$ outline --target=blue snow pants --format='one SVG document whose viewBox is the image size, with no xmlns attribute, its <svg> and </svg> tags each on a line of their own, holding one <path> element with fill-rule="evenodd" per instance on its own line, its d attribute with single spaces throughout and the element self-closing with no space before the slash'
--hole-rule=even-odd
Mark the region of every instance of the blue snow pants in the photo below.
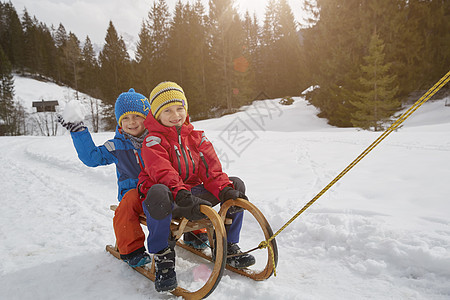
<svg viewBox="0 0 450 300">
<path fill-rule="evenodd" d="M 172 216 L 172 212 L 176 212 L 176 206 L 171 192 L 168 187 L 162 184 L 155 184 L 149 190 L 146 199 L 142 202 L 143 210 L 147 219 L 147 225 L 149 233 L 147 240 L 148 251 L 151 253 L 156 253 L 168 247 L 171 238 L 170 227 Z M 244 211 L 232 214 L 227 214 L 227 218 L 232 219 L 232 225 L 226 226 L 227 236 L 227 241 L 233 243 L 238 243 L 243 219 Z M 193 195 L 208 201 L 214 206 L 221 202 L 214 195 L 205 189 L 203 185 L 197 185 L 190 190 Z M 245 194 L 245 185 L 243 181 L 237 177 L 230 177 L 235 189 Z M 161 219 L 153 218 L 152 215 L 167 216 Z M 148 207 L 152 210 L 152 214 L 149 213 Z M 159 210 L 157 213 L 153 210 Z"/>
</svg>

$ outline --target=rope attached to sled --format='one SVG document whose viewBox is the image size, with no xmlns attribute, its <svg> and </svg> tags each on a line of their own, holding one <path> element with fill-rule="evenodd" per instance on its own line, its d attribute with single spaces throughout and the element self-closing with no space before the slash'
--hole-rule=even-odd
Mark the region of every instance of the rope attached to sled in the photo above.
<svg viewBox="0 0 450 300">
<path fill-rule="evenodd" d="M 256 249 L 261 249 L 269 247 L 273 262 L 274 268 L 274 276 L 276 276 L 274 257 L 272 248 L 269 243 L 282 231 L 307 209 L 350 170 L 379 144 L 391 133 L 395 130 L 413 113 L 424 103 L 430 99 L 433 95 L 449 82 L 450 78 L 450 71 L 445 75 L 430 89 L 412 106 L 404 113 L 400 116 L 398 120 L 391 125 L 387 130 L 368 147 L 352 162 L 340 173 L 297 213 L 284 225 L 274 234 L 269 239 L 262 241 Z"/>
</svg>

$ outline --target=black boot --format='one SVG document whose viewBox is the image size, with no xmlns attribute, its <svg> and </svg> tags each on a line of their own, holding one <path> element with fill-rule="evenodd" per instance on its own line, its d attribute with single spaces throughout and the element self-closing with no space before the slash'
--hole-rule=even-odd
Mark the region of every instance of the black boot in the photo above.
<svg viewBox="0 0 450 300">
<path fill-rule="evenodd" d="M 168 247 L 154 255 L 156 272 L 155 275 L 155 287 L 156 291 L 161 292 L 167 291 L 172 292 L 177 286 L 177 282 L 175 268 L 175 251 L 169 247 Z"/>
<path fill-rule="evenodd" d="M 141 267 L 149 263 L 151 263 L 151 258 L 149 254 L 145 252 L 145 249 L 146 248 L 142 247 L 128 254 L 120 254 L 120 258 L 134 268 L 137 267 Z"/>
<path fill-rule="evenodd" d="M 237 243 L 232 243 L 228 242 L 227 245 L 227 259 L 226 263 L 232 267 L 239 269 L 245 268 L 251 266 L 255 264 L 255 257 L 247 253 L 246 254 L 242 254 L 242 252 L 239 247 Z"/>
<path fill-rule="evenodd" d="M 251 255 L 247 253 L 248 254 L 242 254 L 242 252 L 237 244 L 238 243 L 232 243 L 228 242 L 227 245 L 227 253 L 226 264 L 238 269 L 241 269 L 254 265 L 256 261 L 255 260 L 254 256 Z M 214 237 L 214 247 L 212 253 L 212 260 L 215 261 L 216 242 Z M 240 254 L 239 255 L 233 256 L 231 256 L 236 254 Z"/>
<path fill-rule="evenodd" d="M 209 242 L 207 233 L 199 232 L 201 233 L 186 232 L 188 233 L 184 233 L 183 238 L 184 243 L 196 249 L 200 250 L 209 247 Z"/>
</svg>

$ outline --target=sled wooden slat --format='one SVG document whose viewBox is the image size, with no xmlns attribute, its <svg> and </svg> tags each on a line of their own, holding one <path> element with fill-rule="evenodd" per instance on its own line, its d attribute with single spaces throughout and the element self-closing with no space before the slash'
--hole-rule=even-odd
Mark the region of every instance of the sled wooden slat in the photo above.
<svg viewBox="0 0 450 300">
<path fill-rule="evenodd" d="M 172 219 L 171 226 L 171 231 L 173 232 L 179 229 L 180 224 L 183 220 L 187 220 L 187 222 L 184 229 L 184 232 L 188 232 L 201 229 L 206 227 L 211 226 L 211 221 L 208 219 L 203 219 L 194 221 L 190 221 L 184 218 L 180 218 L 176 219 Z M 140 215 L 139 218 L 140 223 L 146 226 L 147 224 L 145 215 Z M 228 225 L 232 224 L 232 220 L 228 218 L 226 218 L 224 224 Z M 114 211 L 117 209 L 118 205 L 110 205 L 110 210 Z"/>
</svg>

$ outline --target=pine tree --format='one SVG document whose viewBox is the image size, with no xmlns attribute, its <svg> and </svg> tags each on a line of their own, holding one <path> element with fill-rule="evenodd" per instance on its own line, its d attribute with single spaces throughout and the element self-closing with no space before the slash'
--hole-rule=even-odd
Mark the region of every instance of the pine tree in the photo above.
<svg viewBox="0 0 450 300">
<path fill-rule="evenodd" d="M 175 6 L 174 15 L 171 22 L 167 42 L 168 69 L 170 73 L 170 78 L 171 78 L 182 86 L 185 86 L 184 78 L 185 76 L 186 62 L 188 49 L 190 46 L 188 43 L 187 36 L 189 29 L 189 22 L 187 18 L 190 9 L 188 4 L 184 7 L 180 0 L 178 0 Z"/>
<path fill-rule="evenodd" d="M 14 78 L 12 74 L 12 66 L 2 48 L 0 46 L 0 135 L 19 135 L 26 134 L 25 119 L 26 121 L 26 113 L 24 107 L 20 104 L 14 102 Z"/>
<path fill-rule="evenodd" d="M 407 95 L 412 88 L 414 89 L 418 87 L 418 76 L 421 72 L 419 71 L 423 66 L 424 57 L 422 39 L 420 36 L 421 29 L 424 25 L 418 16 L 424 13 L 421 8 L 417 16 L 407 6 L 414 6 L 415 0 L 410 1 L 402 0 L 380 0 L 376 1 L 362 2 L 360 15 L 362 19 L 358 35 L 365 39 L 372 36 L 373 28 L 376 28 L 379 36 L 384 42 L 385 46 L 384 50 L 386 62 L 391 62 L 391 72 L 397 74 L 399 83 L 399 96 L 403 97 Z M 366 43 L 369 44 L 368 38 Z"/>
<path fill-rule="evenodd" d="M 44 23 L 40 23 L 37 29 L 36 35 L 38 59 L 38 67 L 37 72 L 42 75 L 48 78 L 53 78 L 57 76 L 56 65 L 55 57 L 57 56 L 57 50 L 55 46 L 53 38 L 49 29 Z"/>
<path fill-rule="evenodd" d="M 142 23 L 137 46 L 136 53 L 135 73 L 138 75 L 135 79 L 140 89 L 148 94 L 160 81 L 167 80 L 169 71 L 167 57 L 167 45 L 170 17 L 167 4 L 165 0 L 158 0 L 158 2 L 154 1 L 145 19 Z"/>
<path fill-rule="evenodd" d="M 272 96 L 276 87 L 275 79 L 280 76 L 279 71 L 277 67 L 280 63 L 280 57 L 278 54 L 278 50 L 276 46 L 277 38 L 276 33 L 279 32 L 278 26 L 280 25 L 276 21 L 276 0 L 269 0 L 266 6 L 261 36 L 261 60 L 260 73 L 261 75 L 258 79 L 259 86 L 258 87 L 259 91 L 262 91 Z"/>
<path fill-rule="evenodd" d="M 253 100 L 261 89 L 257 84 L 258 80 L 258 76 L 261 76 L 261 67 L 262 63 L 259 42 L 260 44 L 260 29 L 256 15 L 255 13 L 252 19 L 248 11 L 244 15 L 243 27 L 245 34 L 244 44 L 243 49 L 243 56 L 249 58 L 247 59 L 248 67 L 247 74 L 248 81 L 246 84 L 246 88 L 248 91 L 248 101 Z"/>
<path fill-rule="evenodd" d="M 21 23 L 19 18 L 15 9 L 11 3 L 0 3 L 0 45 L 3 49 L 11 64 L 13 68 L 17 69 L 21 69 L 23 65 L 24 56 L 23 47 L 23 31 Z"/>
<path fill-rule="evenodd" d="M 362 13 L 364 0 L 349 0 L 342 2 L 338 2 L 330 0 L 317 0 L 317 7 L 320 12 L 320 17 L 315 26 L 305 31 L 304 50 L 307 54 L 308 70 L 312 73 L 314 85 L 319 86 L 307 96 L 310 103 L 320 109 L 319 117 L 323 117 L 328 119 L 329 124 L 337 126 L 348 127 L 352 126 L 350 115 L 354 112 L 355 108 L 348 99 L 356 87 L 360 72 L 359 65 L 363 62 L 362 57 L 368 41 L 366 27 L 362 25 L 369 20 Z"/>
<path fill-rule="evenodd" d="M 68 39 L 68 35 L 64 26 L 60 23 L 57 30 L 54 35 L 54 39 L 56 47 L 61 48 L 64 46 Z"/>
<path fill-rule="evenodd" d="M 362 71 L 358 66 L 363 63 L 363 56 L 367 54 L 367 47 L 374 28 L 377 28 L 378 35 L 384 42 L 385 63 L 391 63 L 390 73 L 397 75 L 398 89 L 397 97 L 402 100 L 407 98 L 410 92 L 428 87 L 442 76 L 450 62 L 449 24 L 448 19 L 450 6 L 448 1 L 432 0 L 428 1 L 412 0 L 383 0 L 375 1 L 349 0 L 340 2 L 329 0 L 316 0 L 320 18 L 316 19 L 316 24 L 305 31 L 304 39 L 306 58 L 312 82 L 320 87 L 308 96 L 310 102 L 321 110 L 320 116 L 328 118 L 330 124 L 340 126 L 350 126 L 350 116 L 356 109 L 348 99 L 358 86 Z"/>
<path fill-rule="evenodd" d="M 190 42 L 195 49 L 193 50 L 194 54 L 192 57 L 192 67 L 195 71 L 190 74 L 192 78 L 190 81 L 192 87 L 190 90 L 192 97 L 196 97 L 196 103 L 194 103 L 194 112 L 209 111 L 213 104 L 209 101 L 207 85 L 207 62 L 209 58 L 209 47 L 207 43 L 208 39 L 208 35 L 207 34 L 208 30 L 206 22 L 207 18 L 204 7 L 201 0 L 197 0 L 191 12 L 190 23 L 190 37 L 189 35 Z"/>
<path fill-rule="evenodd" d="M 241 47 L 234 49 L 233 59 L 232 80 L 232 97 L 233 95 L 232 104 L 234 109 L 247 104 L 250 104 L 255 96 L 255 84 L 254 67 L 251 66 L 251 61 L 256 58 L 251 56 L 257 52 L 252 43 L 257 43 L 257 38 L 258 28 L 256 23 L 245 24 L 248 19 L 241 20 L 239 19 L 234 23 L 237 37 L 235 41 Z M 253 47 L 250 49 L 248 42 Z"/>
<path fill-rule="evenodd" d="M 430 74 L 425 82 L 425 86 L 429 86 L 443 76 L 449 70 L 450 62 L 450 1 L 444 1 L 432 0 L 429 2 L 430 10 L 428 17 L 432 22 L 427 37 L 431 38 L 426 44 L 429 48 L 427 49 L 429 54 L 427 55 L 431 60 L 431 68 L 424 70 L 430 70 Z M 448 92 L 450 89 L 449 85 L 446 86 Z"/>
<path fill-rule="evenodd" d="M 152 8 L 148 15 L 148 21 L 151 40 L 153 47 L 151 70 L 156 74 L 155 82 L 151 85 L 154 86 L 161 81 L 167 80 L 167 71 L 166 67 L 168 63 L 167 58 L 168 35 L 170 22 L 170 15 L 167 4 L 165 0 L 159 0 L 158 3 L 154 3 Z"/>
<path fill-rule="evenodd" d="M 291 9 L 286 0 L 270 0 L 266 6 L 265 15 L 262 31 L 261 48 L 263 73 L 260 88 L 273 97 L 281 97 L 289 95 L 298 95 L 305 88 L 305 84 L 302 84 L 303 78 L 301 59 L 301 51 L 300 38 L 297 32 L 297 24 Z"/>
<path fill-rule="evenodd" d="M 65 62 L 69 69 L 73 77 L 70 82 L 72 87 L 73 86 L 76 91 L 76 96 L 78 100 L 78 86 L 80 67 L 81 58 L 81 54 L 80 43 L 77 37 L 73 33 L 69 33 L 67 41 L 63 47 L 63 51 L 65 59 Z"/>
<path fill-rule="evenodd" d="M 234 0 L 211 0 L 209 12 L 209 26 L 211 34 L 209 42 L 211 46 L 210 51 L 210 58 L 212 63 L 209 67 L 210 81 L 208 84 L 210 88 L 209 96 L 212 96 L 218 106 L 227 110 L 231 111 L 233 107 L 237 107 L 238 103 L 233 103 L 233 91 L 235 87 L 235 78 L 236 74 L 233 70 L 233 61 L 241 56 L 244 39 L 244 34 L 242 23 L 236 10 L 233 6 Z"/>
<path fill-rule="evenodd" d="M 64 50 L 63 52 L 64 47 L 67 42 L 68 38 L 68 35 L 64 26 L 60 23 L 57 30 L 53 32 L 53 37 L 56 48 L 55 66 L 56 70 L 57 77 L 55 79 L 59 82 L 67 82 L 66 78 L 68 77 L 66 74 L 66 70 L 64 60 Z"/>
<path fill-rule="evenodd" d="M 276 96 L 299 95 L 300 93 L 306 86 L 301 83 L 303 77 L 302 66 L 300 63 L 300 50 L 301 52 L 300 38 L 297 32 L 297 24 L 291 9 L 286 0 L 279 0 L 276 9 L 275 22 L 280 25 L 274 28 L 277 39 L 275 47 L 279 51 L 273 54 L 279 56 L 280 64 L 276 67 L 280 70 L 276 73 L 280 74 L 276 79 L 276 87 L 274 91 Z"/>
<path fill-rule="evenodd" d="M 136 63 L 134 69 L 135 67 L 135 73 L 139 76 L 135 76 L 135 80 L 140 90 L 145 91 L 146 94 L 149 94 L 153 87 L 155 82 L 153 70 L 151 69 L 152 63 L 152 55 L 154 50 L 149 30 L 148 22 L 144 21 L 141 26 L 141 29 L 139 33 L 135 56 Z"/>
<path fill-rule="evenodd" d="M 199 0 L 192 7 L 189 3 L 183 6 L 178 0 L 175 10 L 174 16 L 172 20 L 169 33 L 167 54 L 170 73 L 168 77 L 179 83 L 183 88 L 189 99 L 189 113 L 191 117 L 197 118 L 200 112 L 208 108 L 206 93 L 205 77 L 206 77 L 205 69 L 206 37 L 206 30 L 204 22 L 204 7 Z"/>
<path fill-rule="evenodd" d="M 396 85 L 396 75 L 389 75 L 389 70 L 392 64 L 384 62 L 384 44 L 375 31 L 371 38 L 368 55 L 364 57 L 365 64 L 361 65 L 362 76 L 358 79 L 361 85 L 361 90 L 355 92 L 355 100 L 350 102 L 357 108 L 357 111 L 351 114 L 352 118 L 351 121 L 354 126 L 366 129 L 371 129 L 378 131 L 383 129 L 383 124 L 385 124 L 400 105 L 400 101 L 395 98 L 398 91 L 398 85 Z"/>
<path fill-rule="evenodd" d="M 131 83 L 130 77 L 131 69 L 130 60 L 123 38 L 118 36 L 117 32 L 111 20 L 110 21 L 105 39 L 105 44 L 99 55 L 100 71 L 100 87 L 103 97 L 104 102 L 108 105 L 106 122 L 108 120 L 107 129 L 114 129 L 115 121 L 113 110 L 115 101 L 120 94 L 128 89 Z"/>
<path fill-rule="evenodd" d="M 37 31 L 36 27 L 37 27 L 35 23 L 28 13 L 25 8 L 22 19 L 22 23 L 24 31 L 24 66 L 30 73 L 35 74 L 38 68 L 38 59 L 39 57 L 37 51 L 37 37 L 36 33 Z"/>
<path fill-rule="evenodd" d="M 14 93 L 14 82 L 13 77 L 11 73 L 11 65 L 6 55 L 0 46 L 0 135 L 11 135 L 14 131 L 13 117 L 14 109 L 13 97 Z"/>
<path fill-rule="evenodd" d="M 128 76 L 129 56 L 127 52 L 125 44 L 122 38 L 118 36 L 117 32 L 111 20 L 110 22 L 105 39 L 104 46 L 99 55 L 99 60 L 101 71 L 101 77 L 103 82 L 102 91 L 105 97 L 106 102 L 113 105 L 117 97 L 128 84 L 128 80 L 126 79 Z"/>
<path fill-rule="evenodd" d="M 100 101 L 97 100 L 101 97 L 100 92 L 98 86 L 98 79 L 99 69 L 98 64 L 91 40 L 87 35 L 81 52 L 80 69 L 80 86 L 79 84 L 80 90 L 91 96 L 88 99 L 90 103 L 90 119 L 92 123 L 92 130 L 97 133 L 99 129 L 100 113 Z"/>
<path fill-rule="evenodd" d="M 81 56 L 80 79 L 80 88 L 81 90 L 90 94 L 96 94 L 96 90 L 98 83 L 98 71 L 99 67 L 95 52 L 91 41 L 89 37 L 90 36 L 86 36 L 83 47 L 81 51 Z"/>
<path fill-rule="evenodd" d="M 406 10 L 408 18 L 406 24 L 414 29 L 414 43 L 404 46 L 409 46 L 407 49 L 417 54 L 411 65 L 406 65 L 407 69 L 410 74 L 401 74 L 401 80 L 408 84 L 409 90 L 420 88 L 425 89 L 434 83 L 445 74 L 449 70 L 450 62 L 450 1 L 434 0 L 425 1 L 411 0 L 407 2 Z"/>
</svg>

